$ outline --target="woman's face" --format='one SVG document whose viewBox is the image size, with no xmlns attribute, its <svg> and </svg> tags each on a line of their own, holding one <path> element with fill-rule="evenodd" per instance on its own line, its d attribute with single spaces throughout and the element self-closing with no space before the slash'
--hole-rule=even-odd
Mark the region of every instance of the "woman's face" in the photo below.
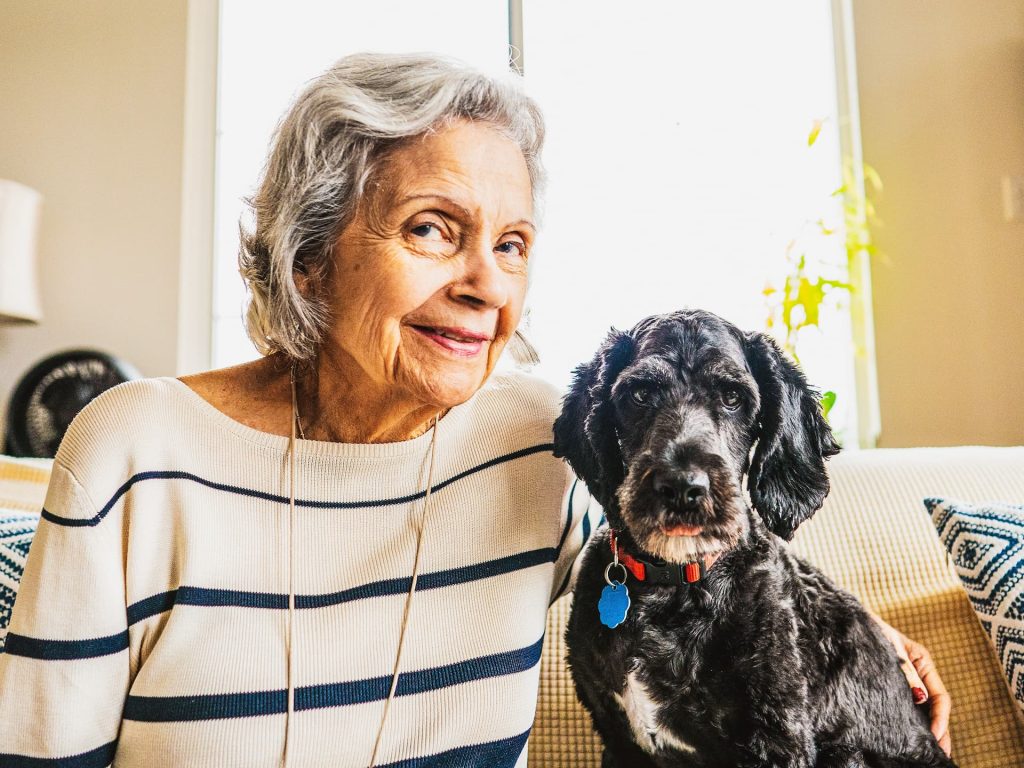
<svg viewBox="0 0 1024 768">
<path fill-rule="evenodd" d="M 354 385 L 394 398 L 445 408 L 464 402 L 482 385 L 519 323 L 527 286 L 527 261 L 534 237 L 532 189 L 525 161 L 517 145 L 488 124 L 462 121 L 394 149 L 377 169 L 353 219 L 337 239 L 330 287 L 334 317 L 326 342 L 330 356 L 337 356 Z"/>
</svg>

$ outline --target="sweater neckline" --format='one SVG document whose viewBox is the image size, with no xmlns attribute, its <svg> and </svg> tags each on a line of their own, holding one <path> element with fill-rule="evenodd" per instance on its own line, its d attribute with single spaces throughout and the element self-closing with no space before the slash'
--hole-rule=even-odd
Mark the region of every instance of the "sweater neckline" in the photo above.
<svg viewBox="0 0 1024 768">
<path fill-rule="evenodd" d="M 296 437 L 297 455 L 331 456 L 355 458 L 381 458 L 420 454 L 428 448 L 433 430 L 429 429 L 423 434 L 409 440 L 381 443 L 349 443 L 303 439 Z M 284 453 L 288 450 L 289 437 L 262 431 L 237 421 L 220 410 L 179 379 L 168 376 L 158 378 L 169 383 L 176 392 L 209 422 L 246 440 Z M 467 401 L 451 408 L 439 421 L 438 441 L 444 440 L 446 434 L 458 428 L 480 390 L 476 391 Z"/>
</svg>

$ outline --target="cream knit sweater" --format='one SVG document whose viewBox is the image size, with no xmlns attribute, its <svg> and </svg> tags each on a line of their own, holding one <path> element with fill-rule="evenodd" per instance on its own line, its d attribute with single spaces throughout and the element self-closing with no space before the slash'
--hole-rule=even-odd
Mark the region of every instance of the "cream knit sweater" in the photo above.
<svg viewBox="0 0 1024 768">
<path fill-rule="evenodd" d="M 55 460 L 40 527 L 32 546 L 0 663 L 0 766 L 275 768 L 281 765 L 285 728 L 288 573 L 288 439 L 253 429 L 227 417 L 175 378 L 156 378 L 125 383 L 99 396 L 73 421 Z M 564 463 L 551 454 L 551 426 L 558 409 L 557 391 L 537 378 L 517 373 L 494 377 L 467 402 L 450 410 L 438 425 L 433 492 L 398 686 L 383 738 L 377 766 L 525 766 L 548 605 L 569 585 L 571 566 L 602 513 Z M 431 440 L 430 431 L 412 440 L 385 444 L 346 444 L 299 440 L 296 504 L 295 707 L 288 766 L 367 766 L 388 690 L 411 573 Z"/>
</svg>

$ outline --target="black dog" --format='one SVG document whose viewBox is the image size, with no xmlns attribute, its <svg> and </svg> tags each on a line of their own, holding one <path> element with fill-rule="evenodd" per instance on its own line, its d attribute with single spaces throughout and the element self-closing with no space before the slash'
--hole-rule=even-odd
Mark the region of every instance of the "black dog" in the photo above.
<svg viewBox="0 0 1024 768">
<path fill-rule="evenodd" d="M 644 319 L 628 333 L 613 331 L 592 361 L 579 367 L 554 428 L 556 455 L 565 457 L 603 507 L 609 524 L 589 545 L 577 578 L 567 636 L 569 662 L 577 691 L 605 744 L 603 767 L 691 766 L 697 768 L 955 767 L 929 732 L 927 712 L 915 706 L 895 651 L 856 599 L 789 552 L 783 541 L 821 506 L 830 488 L 823 461 L 838 451 L 815 394 L 800 372 L 765 334 L 744 332 L 707 311 L 685 311 Z M 743 475 L 756 514 L 747 506 L 742 489 Z M 627 591 L 631 603 L 623 619 L 621 602 Z"/>
</svg>

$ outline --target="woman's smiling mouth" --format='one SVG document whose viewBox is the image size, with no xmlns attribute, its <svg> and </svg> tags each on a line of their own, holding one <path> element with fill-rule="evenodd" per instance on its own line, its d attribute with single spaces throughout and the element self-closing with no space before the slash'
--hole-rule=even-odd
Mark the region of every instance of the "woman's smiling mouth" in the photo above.
<svg viewBox="0 0 1024 768">
<path fill-rule="evenodd" d="M 434 327 L 419 325 L 410 325 L 416 332 L 434 342 L 439 346 L 459 356 L 466 357 L 472 357 L 479 353 L 486 343 L 492 339 L 489 335 L 474 332 L 464 328 L 442 327 Z"/>
</svg>

